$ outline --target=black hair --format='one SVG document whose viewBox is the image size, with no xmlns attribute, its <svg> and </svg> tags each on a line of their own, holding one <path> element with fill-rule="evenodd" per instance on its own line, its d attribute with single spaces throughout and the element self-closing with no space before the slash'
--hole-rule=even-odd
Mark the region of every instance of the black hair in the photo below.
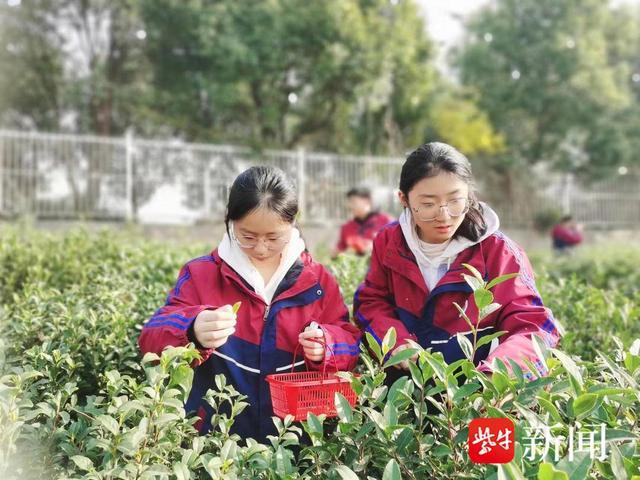
<svg viewBox="0 0 640 480">
<path fill-rule="evenodd" d="M 281 169 L 270 166 L 255 166 L 244 171 L 235 179 L 230 189 L 225 218 L 225 224 L 228 234 L 230 221 L 239 220 L 255 209 L 262 207 L 274 212 L 285 222 L 293 224 L 298 213 L 298 199 L 296 189 L 292 180 Z"/>
<path fill-rule="evenodd" d="M 563 216 L 562 216 L 560 221 L 561 223 L 565 223 L 573 220 L 573 219 L 572 215 L 568 214 Z"/>
<path fill-rule="evenodd" d="M 469 189 L 468 199 L 470 208 L 460 226 L 454 234 L 454 238 L 460 235 L 476 242 L 488 229 L 482 213 L 482 208 L 478 201 L 470 163 L 466 156 L 448 144 L 437 142 L 431 142 L 420 146 L 408 156 L 402 168 L 399 188 L 408 200 L 409 193 L 417 183 L 423 179 L 435 176 L 442 172 L 454 174 L 468 185 Z"/>
<path fill-rule="evenodd" d="M 356 188 L 352 188 L 347 192 L 346 196 L 347 198 L 356 197 L 364 198 L 370 200 L 372 199 L 371 189 L 364 187 L 354 187 Z"/>
</svg>

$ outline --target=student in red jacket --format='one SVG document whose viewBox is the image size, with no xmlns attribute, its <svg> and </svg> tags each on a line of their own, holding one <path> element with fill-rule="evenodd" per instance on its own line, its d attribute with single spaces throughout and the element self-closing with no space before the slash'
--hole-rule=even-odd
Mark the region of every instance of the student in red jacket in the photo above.
<svg viewBox="0 0 640 480">
<path fill-rule="evenodd" d="M 200 351 L 203 360 L 196 366 L 192 389 L 185 408 L 200 415 L 199 430 L 204 433 L 210 430 L 212 409 L 203 399 L 207 390 L 214 387 L 214 377 L 221 373 L 241 393 L 247 395 L 250 405 L 237 418 L 232 431 L 242 436 L 262 440 L 275 432 L 269 388 L 265 378 L 268 374 L 291 371 L 292 363 L 298 369 L 321 369 L 326 362 L 334 369 L 334 360 L 340 370 L 351 370 L 358 359 L 360 331 L 349 322 L 349 315 L 335 280 L 326 269 L 311 258 L 294 223 L 298 210 L 297 195 L 292 181 L 279 169 L 261 166 L 248 169 L 237 177 L 230 190 L 225 221 L 226 233 L 217 249 L 209 255 L 192 260 L 182 267 L 176 283 L 165 303 L 144 326 L 138 343 L 142 351 L 160 353 L 166 346 L 183 346 L 193 342 Z M 242 302 L 238 312 L 234 315 L 231 304 Z M 330 349 L 315 343 L 312 338 L 322 340 Z M 301 347 L 295 360 L 292 355 L 299 342 Z"/>
<path fill-rule="evenodd" d="M 352 214 L 353 218 L 349 221 L 342 225 L 340 232 L 339 239 L 333 253 L 334 258 L 340 253 L 348 251 L 360 255 L 366 255 L 370 253 L 372 248 L 373 240 L 379 231 L 386 225 L 392 221 L 391 217 L 373 208 L 372 196 L 369 189 L 363 187 L 361 188 L 353 188 L 347 192 L 347 200 L 349 209 Z"/>
<path fill-rule="evenodd" d="M 554 251 L 560 254 L 568 253 L 583 241 L 582 229 L 580 225 L 576 223 L 571 215 L 566 215 L 561 220 L 552 230 L 551 234 L 552 238 Z"/>
<path fill-rule="evenodd" d="M 510 358 L 524 366 L 523 358 L 531 360 L 537 368 L 536 376 L 546 375 L 546 368 L 535 352 L 531 337 L 536 334 L 550 346 L 557 345 L 559 334 L 552 314 L 543 304 L 535 284 L 530 263 L 520 247 L 498 230 L 499 218 L 491 208 L 477 199 L 470 164 L 466 157 L 449 145 L 438 143 L 427 143 L 409 155 L 401 171 L 399 197 L 404 209 L 399 221 L 386 227 L 375 239 L 368 273 L 355 294 L 354 307 L 356 318 L 362 330 L 369 332 L 380 342 L 391 326 L 397 331 L 397 351 L 408 347 L 411 339 L 426 348 L 442 352 L 448 363 L 465 358 L 455 335 L 460 332 L 471 338 L 468 325 L 454 306 L 454 301 L 464 308 L 470 319 L 477 319 L 478 313 L 472 298 L 470 286 L 463 280 L 462 273 L 469 273 L 462 264 L 472 264 L 487 280 L 518 271 L 519 276 L 498 285 L 491 290 L 501 307 L 482 321 L 478 328 L 480 337 L 498 331 L 507 331 L 504 335 L 479 349 L 474 360 L 481 371 L 491 372 L 493 359 L 499 358 L 505 361 Z M 399 366 L 407 370 L 408 361 Z"/>
</svg>

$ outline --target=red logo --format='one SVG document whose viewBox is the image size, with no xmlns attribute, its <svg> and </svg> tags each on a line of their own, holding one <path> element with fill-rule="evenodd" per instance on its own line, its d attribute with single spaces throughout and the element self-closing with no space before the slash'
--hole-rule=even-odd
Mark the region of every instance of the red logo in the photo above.
<svg viewBox="0 0 640 480">
<path fill-rule="evenodd" d="M 471 461 L 475 463 L 486 464 L 502 464 L 511 462 L 514 457 L 514 450 L 515 428 L 514 424 L 509 418 L 477 418 L 472 420 L 469 427 L 468 444 L 468 450 Z"/>
</svg>

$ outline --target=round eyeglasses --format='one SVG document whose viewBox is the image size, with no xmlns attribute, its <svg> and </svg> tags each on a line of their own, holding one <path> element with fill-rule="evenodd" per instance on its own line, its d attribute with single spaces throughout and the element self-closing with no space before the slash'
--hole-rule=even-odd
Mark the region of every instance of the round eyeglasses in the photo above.
<svg viewBox="0 0 640 480">
<path fill-rule="evenodd" d="M 444 204 L 440 205 L 432 202 L 421 203 L 416 207 L 410 207 L 420 221 L 429 222 L 436 220 L 444 208 L 450 217 L 455 218 L 463 215 L 469 211 L 469 203 L 467 198 L 458 198 L 450 200 Z"/>
<path fill-rule="evenodd" d="M 271 251 L 283 248 L 290 240 L 290 231 L 284 234 L 276 237 L 268 238 L 260 238 L 256 236 L 242 234 L 238 237 L 235 232 L 235 227 L 230 228 L 231 237 L 241 249 L 254 249 L 261 241 L 264 242 L 266 248 Z"/>
</svg>

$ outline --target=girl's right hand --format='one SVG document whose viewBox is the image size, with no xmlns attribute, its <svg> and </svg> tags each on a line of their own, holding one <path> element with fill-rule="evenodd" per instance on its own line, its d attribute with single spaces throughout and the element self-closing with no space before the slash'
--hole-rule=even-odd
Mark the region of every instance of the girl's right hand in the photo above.
<svg viewBox="0 0 640 480">
<path fill-rule="evenodd" d="M 228 337 L 234 333 L 237 319 L 231 305 L 226 305 L 215 310 L 204 310 L 196 317 L 193 330 L 196 338 L 200 344 L 206 348 L 217 348 L 226 343 Z"/>
</svg>

